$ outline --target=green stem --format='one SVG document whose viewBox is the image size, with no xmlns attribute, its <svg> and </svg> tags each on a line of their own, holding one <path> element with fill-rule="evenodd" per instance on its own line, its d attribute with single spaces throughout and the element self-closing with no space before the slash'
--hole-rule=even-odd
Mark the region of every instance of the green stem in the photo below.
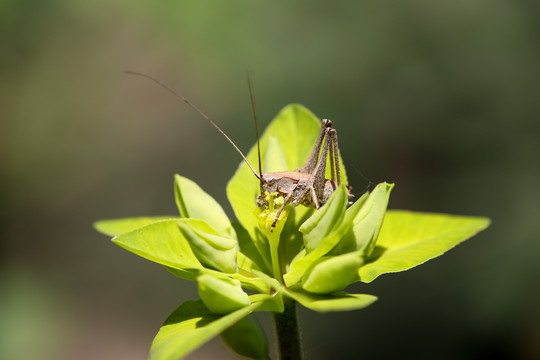
<svg viewBox="0 0 540 360">
<path fill-rule="evenodd" d="M 276 279 L 283 285 L 283 280 L 281 270 L 279 253 L 279 249 L 280 233 L 269 232 L 267 235 L 269 242 L 271 259 L 273 276 Z"/>
<path fill-rule="evenodd" d="M 296 308 L 296 302 L 293 300 L 288 298 L 284 298 L 284 313 L 273 313 L 273 318 L 275 326 L 278 344 L 279 360 L 303 360 L 303 354 Z"/>
</svg>

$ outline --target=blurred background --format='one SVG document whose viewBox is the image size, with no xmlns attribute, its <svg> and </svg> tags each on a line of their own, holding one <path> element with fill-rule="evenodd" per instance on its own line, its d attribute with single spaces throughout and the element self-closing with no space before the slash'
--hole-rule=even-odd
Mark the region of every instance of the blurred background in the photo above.
<svg viewBox="0 0 540 360">
<path fill-rule="evenodd" d="M 379 359 L 395 357 L 406 359 L 531 359 L 540 357 L 540 189 L 540 2 L 528 0 L 426 1 L 318 1 L 270 2 L 239 0 L 160 1 L 4 0 L 0 2 L 0 245 L 0 359 L 146 359 L 152 339 L 163 321 L 182 301 L 198 298 L 195 284 L 175 278 L 155 264 L 124 251 L 91 228 L 95 220 L 133 216 L 176 214 L 173 192 L 173 173 L 194 179 L 232 214 L 224 189 L 241 159 L 225 140 L 191 110 L 151 82 L 124 74 L 125 69 L 144 72 L 159 78 L 185 94 L 223 127 L 245 152 L 255 141 L 245 72 L 252 70 L 260 121 L 263 128 L 287 103 L 302 103 L 319 116 L 332 119 L 339 134 L 340 147 L 353 189 L 360 193 L 371 182 L 396 182 L 389 208 L 488 216 L 494 221 L 489 229 L 441 257 L 408 272 L 382 276 L 371 284 L 356 284 L 349 290 L 379 295 L 379 301 L 363 311 L 322 315 L 302 309 L 300 313 L 307 359 Z M 190 359 L 230 358 L 217 339 L 190 355 Z M 272 327 L 268 314 L 259 317 L 272 338 Z"/>
</svg>

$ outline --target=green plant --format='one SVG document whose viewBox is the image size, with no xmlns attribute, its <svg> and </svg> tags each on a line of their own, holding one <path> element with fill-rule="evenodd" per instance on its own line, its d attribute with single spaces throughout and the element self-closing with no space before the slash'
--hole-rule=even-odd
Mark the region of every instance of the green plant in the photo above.
<svg viewBox="0 0 540 360">
<path fill-rule="evenodd" d="M 153 342 L 150 357 L 154 359 L 176 359 L 184 356 L 219 334 L 232 350 L 241 355 L 255 359 L 268 359 L 268 348 L 264 333 L 251 313 L 255 311 L 272 311 L 277 333 L 280 357 L 284 359 L 300 359 L 302 354 L 295 307 L 297 302 L 310 309 L 320 312 L 357 310 L 372 304 L 377 298 L 367 294 L 351 294 L 342 290 L 357 280 L 368 284 L 382 274 L 407 270 L 441 254 L 487 227 L 491 221 L 486 218 L 385 210 L 393 184 L 382 183 L 347 207 L 347 190 L 342 184 L 325 205 L 317 211 L 311 208 L 287 206 L 272 232 L 271 226 L 281 199 L 268 194 L 269 209 L 260 209 L 254 204 L 260 188 L 258 181 L 243 162 L 228 184 L 227 193 L 239 223 L 231 222 L 219 204 L 190 179 L 175 175 L 175 196 L 181 217 L 154 217 L 99 221 L 94 226 L 102 233 L 113 236 L 114 243 L 138 255 L 160 264 L 179 278 L 197 281 L 201 300 L 184 302 L 166 320 Z M 298 168 L 310 152 L 320 127 L 320 121 L 306 109 L 298 105 L 289 105 L 273 121 L 260 139 L 265 172 Z M 255 146 L 246 157 L 254 164 L 257 156 Z M 345 169 L 341 172 L 346 180 Z"/>
</svg>

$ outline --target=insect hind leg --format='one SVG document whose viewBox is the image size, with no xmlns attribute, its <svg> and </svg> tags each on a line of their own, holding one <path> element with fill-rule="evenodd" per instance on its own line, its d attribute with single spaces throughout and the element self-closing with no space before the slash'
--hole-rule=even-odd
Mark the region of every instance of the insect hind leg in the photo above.
<svg viewBox="0 0 540 360">
<path fill-rule="evenodd" d="M 332 128 L 332 124 L 331 120 L 323 119 L 321 124 L 321 128 L 318 137 L 312 150 L 301 169 L 299 169 L 300 172 L 305 173 L 311 174 L 313 172 L 317 165 L 320 151 L 323 141 L 328 130 Z"/>
<path fill-rule="evenodd" d="M 339 154 L 338 141 L 337 132 L 335 129 L 331 129 L 328 133 L 332 144 L 330 148 L 331 175 L 331 181 L 336 181 L 338 186 L 341 184 L 341 178 L 340 167 Z"/>
</svg>

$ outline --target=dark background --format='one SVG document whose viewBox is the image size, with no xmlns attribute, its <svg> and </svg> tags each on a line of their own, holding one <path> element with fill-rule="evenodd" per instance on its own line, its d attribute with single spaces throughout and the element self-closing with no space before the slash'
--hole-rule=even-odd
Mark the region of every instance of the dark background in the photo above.
<svg viewBox="0 0 540 360">
<path fill-rule="evenodd" d="M 366 359 L 403 358 L 427 359 L 540 358 L 540 187 L 540 3 L 532 0 L 425 1 L 334 1 L 168 0 L 160 1 L 0 0 L 0 246 L 0 359 L 144 359 L 161 322 L 182 301 L 197 298 L 195 284 L 177 279 L 158 266 L 126 252 L 92 229 L 94 220 L 132 216 L 174 214 L 173 173 L 179 173 L 196 181 L 232 213 L 225 196 L 225 185 L 241 160 L 228 143 L 195 113 L 150 82 L 123 74 L 123 70 L 137 70 L 157 76 L 191 98 L 223 127 L 244 151 L 255 142 L 245 71 L 253 72 L 259 115 L 263 127 L 288 103 L 301 102 L 319 116 L 333 119 L 351 184 L 359 192 L 371 182 L 396 182 L 389 207 L 417 210 L 492 217 L 492 227 L 440 258 L 405 273 L 383 276 L 371 284 L 356 284 L 349 290 L 379 295 L 379 301 L 365 310 L 345 313 L 319 314 L 302 309 L 301 316 L 307 359 Z M 191 355 L 190 359 L 224 358 L 226 353 L 215 340 Z M 260 317 L 271 334 L 269 316 Z"/>
</svg>

